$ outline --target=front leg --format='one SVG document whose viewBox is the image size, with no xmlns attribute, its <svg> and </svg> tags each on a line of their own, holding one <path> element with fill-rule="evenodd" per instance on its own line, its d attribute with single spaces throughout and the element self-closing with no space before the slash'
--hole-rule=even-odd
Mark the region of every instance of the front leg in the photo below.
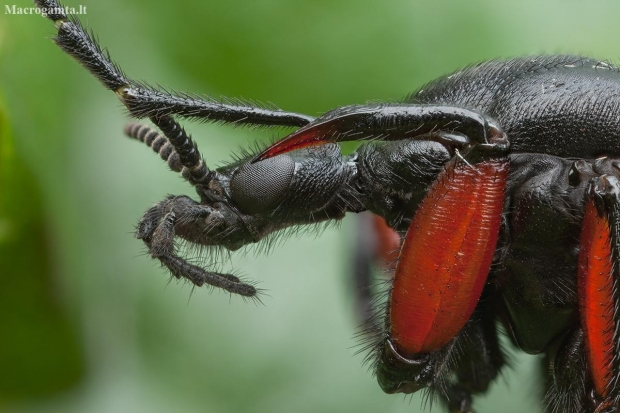
<svg viewBox="0 0 620 413">
<path fill-rule="evenodd" d="M 136 81 L 127 77 L 116 63 L 112 61 L 109 55 L 88 32 L 76 18 L 66 15 L 64 6 L 57 0 L 33 0 L 38 7 L 50 11 L 46 16 L 55 23 L 58 32 L 55 42 L 64 51 L 73 57 L 107 88 L 115 93 L 128 110 L 131 115 L 138 118 L 158 118 L 175 115 L 182 117 L 197 118 L 212 122 L 273 126 L 289 126 L 296 127 L 308 124 L 314 119 L 309 116 L 266 107 L 251 105 L 241 100 L 227 99 L 220 101 L 213 98 L 199 96 L 186 93 L 174 93 L 151 87 L 142 82 Z"/>
<path fill-rule="evenodd" d="M 175 239 L 180 238 L 192 244 L 209 248 L 222 248 L 233 251 L 246 245 L 258 242 L 281 230 L 292 226 L 318 224 L 325 221 L 341 219 L 347 211 L 360 211 L 365 208 L 360 202 L 352 182 L 356 176 L 356 165 L 349 157 L 343 157 L 337 145 L 328 145 L 317 151 L 302 151 L 277 157 L 264 162 L 252 163 L 248 160 L 238 162 L 209 173 L 208 185 L 196 184 L 195 188 L 201 199 L 197 202 L 186 196 L 171 196 L 154 206 L 145 213 L 138 226 L 136 236 L 144 242 L 151 256 L 167 268 L 174 277 L 186 279 L 197 286 L 210 285 L 242 296 L 255 297 L 257 292 L 255 286 L 243 282 L 233 275 L 210 271 L 193 264 L 180 257 L 176 250 Z M 131 127 L 128 133 L 149 144 L 148 135 L 149 129 Z M 160 156 L 169 161 L 176 153 L 167 151 Z M 153 132 L 153 141 L 166 138 Z"/>
<path fill-rule="evenodd" d="M 177 234 L 188 234 L 188 227 L 200 222 L 200 227 L 215 228 L 223 226 L 227 227 L 230 231 L 234 231 L 239 224 L 233 220 L 227 221 L 223 216 L 211 207 L 199 204 L 187 197 L 182 196 L 168 198 L 147 211 L 140 221 L 136 233 L 136 237 L 144 242 L 152 258 L 157 259 L 177 279 L 185 279 L 197 286 L 209 285 L 215 287 L 221 288 L 231 293 L 247 297 L 256 297 L 257 289 L 251 284 L 242 281 L 235 275 L 209 271 L 193 264 L 177 255 L 174 241 Z"/>
</svg>

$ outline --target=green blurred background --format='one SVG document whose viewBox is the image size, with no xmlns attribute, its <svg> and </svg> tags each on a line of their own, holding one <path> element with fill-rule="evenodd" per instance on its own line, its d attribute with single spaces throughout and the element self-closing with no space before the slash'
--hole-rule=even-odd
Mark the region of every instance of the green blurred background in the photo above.
<svg viewBox="0 0 620 413">
<path fill-rule="evenodd" d="M 116 98 L 46 38 L 54 34 L 53 25 L 39 16 L 6 15 L 3 2 L 0 17 L 0 411 L 13 412 L 380 412 L 416 412 L 422 398 L 384 395 L 355 352 L 352 292 L 346 278 L 354 223 L 346 219 L 340 230 L 330 229 L 318 238 L 312 235 L 290 239 L 267 256 L 234 254 L 233 266 L 268 290 L 263 306 L 173 282 L 147 257 L 131 231 L 144 210 L 168 194 L 193 194 L 191 189 L 144 146 L 123 137 L 121 130 L 127 119 Z M 375 100 L 396 100 L 435 77 L 480 60 L 543 53 L 577 53 L 611 59 L 618 57 L 620 3 L 614 0 L 505 1 L 501 0 L 433 1 L 252 0 L 210 1 L 82 0 L 68 4 L 87 6 L 87 16 L 81 16 L 130 76 L 175 89 L 269 101 L 285 109 L 315 115 L 337 106 Z M 477 405 L 480 412 L 538 412 L 537 357 L 514 356 L 514 366 Z M 278 133 L 193 124 L 187 126 L 212 166 L 229 160 L 230 152 L 253 141 L 272 139 Z M 16 6 L 30 6 L 28 1 L 16 0 Z"/>
</svg>

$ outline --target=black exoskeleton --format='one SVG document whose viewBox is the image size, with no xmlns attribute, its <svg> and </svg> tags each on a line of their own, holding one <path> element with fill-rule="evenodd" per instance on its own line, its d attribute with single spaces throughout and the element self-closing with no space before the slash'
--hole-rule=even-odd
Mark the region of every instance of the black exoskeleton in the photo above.
<svg viewBox="0 0 620 413">
<path fill-rule="evenodd" d="M 385 310 L 369 321 L 368 346 L 380 386 L 389 393 L 432 389 L 452 412 L 472 412 L 472 395 L 484 393 L 506 363 L 498 338 L 498 324 L 502 324 L 516 346 L 531 354 L 544 353 L 549 364 L 546 405 L 549 412 L 616 412 L 620 410 L 620 180 L 620 74 L 618 68 L 597 60 L 574 56 L 535 57 L 480 63 L 428 84 L 401 103 L 347 106 L 330 111 L 318 118 L 240 103 L 166 92 L 128 78 L 74 18 L 65 15 L 57 0 L 34 0 L 57 25 L 56 43 L 115 93 L 133 117 L 150 119 L 157 129 L 132 123 L 124 132 L 145 143 L 196 189 L 199 199 L 171 195 L 148 210 L 140 221 L 135 235 L 145 243 L 151 256 L 177 277 L 199 286 L 205 284 L 247 297 L 256 297 L 257 288 L 233 275 L 216 272 L 189 262 L 178 254 L 175 238 L 200 246 L 236 250 L 289 228 L 342 219 L 346 213 L 369 211 L 383 218 L 402 238 Z M 175 119 L 190 118 L 222 123 L 298 127 L 292 134 L 261 152 L 215 170 L 208 168 L 195 143 Z M 353 154 L 343 156 L 336 142 L 367 139 Z"/>
</svg>

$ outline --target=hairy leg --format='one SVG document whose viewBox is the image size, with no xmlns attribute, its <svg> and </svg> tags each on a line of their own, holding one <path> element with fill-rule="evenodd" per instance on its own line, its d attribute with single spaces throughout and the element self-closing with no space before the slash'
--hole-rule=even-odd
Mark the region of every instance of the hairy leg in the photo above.
<svg viewBox="0 0 620 413">
<path fill-rule="evenodd" d="M 74 58 L 97 78 L 107 89 L 114 91 L 133 116 L 140 118 L 160 118 L 165 116 L 176 115 L 183 117 L 196 118 L 211 122 L 273 126 L 286 126 L 297 127 L 307 125 L 314 118 L 304 115 L 280 110 L 254 106 L 230 99 L 226 102 L 220 102 L 214 99 L 185 93 L 174 93 L 151 87 L 144 83 L 129 79 L 110 58 L 109 54 L 98 45 L 93 36 L 86 31 L 78 20 L 65 14 L 61 3 L 56 0 L 35 0 L 35 5 L 55 12 L 46 16 L 55 23 L 58 31 L 55 41 L 59 47 Z"/>
</svg>

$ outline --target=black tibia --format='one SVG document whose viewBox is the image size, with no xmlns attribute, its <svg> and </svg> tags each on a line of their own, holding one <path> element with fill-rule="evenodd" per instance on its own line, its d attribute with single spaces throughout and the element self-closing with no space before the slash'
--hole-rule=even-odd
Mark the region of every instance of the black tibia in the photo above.
<svg viewBox="0 0 620 413">
<path fill-rule="evenodd" d="M 548 351 L 547 356 L 551 361 L 548 372 L 549 376 L 547 394 L 545 398 L 546 412 L 551 413 L 577 413 L 592 412 L 594 407 L 591 398 L 588 393 L 587 376 L 588 368 L 584 348 L 583 331 L 577 328 L 560 338 Z"/>
<path fill-rule="evenodd" d="M 146 144 L 166 162 L 172 171 L 177 172 L 181 172 L 183 168 L 178 154 L 165 136 L 161 135 L 157 130 L 153 129 L 148 126 L 136 123 L 132 123 L 125 126 L 124 131 L 126 135 Z"/>
<path fill-rule="evenodd" d="M 242 282 L 239 278 L 231 274 L 225 274 L 206 271 L 200 267 L 190 264 L 177 256 L 170 255 L 166 256 L 158 257 L 162 263 L 170 270 L 171 274 L 177 278 L 186 278 L 192 282 L 195 286 L 203 286 L 204 284 L 223 289 L 229 292 L 246 297 L 252 297 L 256 296 L 257 292 L 256 288 L 250 284 Z"/>
<path fill-rule="evenodd" d="M 188 94 L 177 94 L 152 88 L 137 82 L 133 81 L 130 85 L 118 90 L 121 99 L 132 115 L 139 118 L 159 116 L 174 115 L 190 118 L 197 118 L 206 121 L 229 123 L 245 125 L 286 126 L 295 127 L 304 126 L 315 118 L 306 115 L 283 111 L 278 109 L 268 109 L 254 106 L 230 99 L 231 103 L 220 102 L 216 100 Z"/>
<path fill-rule="evenodd" d="M 558 339 L 547 353 L 551 361 L 549 372 L 550 376 L 547 394 L 545 398 L 546 412 L 551 413 L 618 413 L 620 405 L 610 397 L 606 399 L 597 394 L 593 387 L 590 375 L 591 368 L 588 364 L 584 334 L 581 329 L 577 328 Z"/>
<path fill-rule="evenodd" d="M 46 16 L 56 23 L 58 34 L 55 41 L 59 47 L 72 56 L 92 74 L 99 79 L 106 88 L 115 92 L 128 109 L 131 115 L 139 118 L 168 116 L 174 114 L 184 117 L 200 118 L 206 121 L 225 122 L 239 124 L 289 126 L 303 126 L 314 119 L 305 115 L 274 109 L 262 108 L 231 100 L 232 103 L 220 102 L 212 99 L 181 93 L 177 94 L 155 89 L 126 77 L 121 70 L 110 58 L 107 52 L 103 50 L 75 17 L 66 16 L 60 3 L 55 0 L 35 0 L 36 6 L 55 11 Z"/>
<path fill-rule="evenodd" d="M 502 367 L 507 364 L 499 342 L 499 333 L 497 329 L 496 320 L 492 311 L 493 306 L 491 294 L 488 290 L 483 297 L 470 323 L 464 327 L 463 336 L 459 344 L 462 355 L 455 369 L 456 381 L 455 387 L 472 395 L 483 394 L 499 374 Z"/>
</svg>

